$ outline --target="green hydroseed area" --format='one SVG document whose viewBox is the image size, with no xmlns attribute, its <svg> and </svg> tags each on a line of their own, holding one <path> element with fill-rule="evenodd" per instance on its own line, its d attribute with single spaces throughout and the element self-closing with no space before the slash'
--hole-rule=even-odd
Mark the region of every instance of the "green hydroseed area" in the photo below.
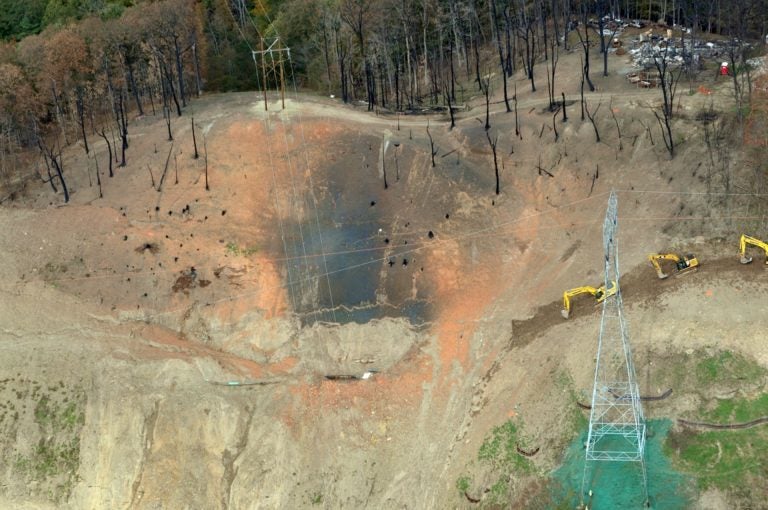
<svg viewBox="0 0 768 510">
<path fill-rule="evenodd" d="M 695 481 L 674 469 L 669 458 L 663 453 L 663 444 L 671 426 L 671 420 L 649 420 L 647 424 L 647 434 L 645 454 L 649 493 L 651 508 L 659 510 L 673 510 L 689 508 L 694 493 Z M 587 467 L 583 502 L 592 510 L 638 509 L 644 508 L 645 499 L 640 464 L 636 462 L 601 462 L 591 461 Z M 562 466 L 553 473 L 553 483 L 554 499 L 558 504 L 558 508 L 576 508 L 582 502 L 581 493 L 585 462 L 585 452 L 584 447 L 587 437 L 586 429 L 568 447 Z M 593 494 L 591 501 L 588 495 L 589 489 Z"/>
</svg>

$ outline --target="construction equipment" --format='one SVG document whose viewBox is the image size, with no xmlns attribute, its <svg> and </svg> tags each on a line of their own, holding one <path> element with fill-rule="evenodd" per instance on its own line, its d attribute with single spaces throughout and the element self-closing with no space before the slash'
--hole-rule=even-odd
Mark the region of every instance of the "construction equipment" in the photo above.
<svg viewBox="0 0 768 510">
<path fill-rule="evenodd" d="M 742 235 L 740 241 L 740 262 L 743 264 L 748 264 L 752 262 L 752 257 L 746 257 L 746 249 L 747 245 L 752 245 L 761 248 L 765 251 L 766 255 L 766 259 L 765 263 L 768 264 L 768 243 L 747 235 Z"/>
<path fill-rule="evenodd" d="M 679 255 L 671 253 L 665 254 L 651 254 L 647 257 L 656 271 L 659 279 L 665 279 L 671 275 L 668 273 L 664 273 L 660 265 L 660 261 L 670 261 L 675 264 L 676 274 L 681 274 L 696 270 L 699 266 L 699 262 L 693 254 L 683 255 Z"/>
<path fill-rule="evenodd" d="M 568 290 L 563 293 L 563 310 L 560 312 L 565 319 L 569 319 L 571 308 L 571 304 L 570 300 L 574 297 L 583 294 L 589 294 L 595 297 L 597 304 L 602 303 L 606 298 L 616 294 L 617 288 L 616 282 L 612 280 L 612 286 L 606 291 L 605 285 L 598 288 L 587 286 L 579 287 Z"/>
</svg>

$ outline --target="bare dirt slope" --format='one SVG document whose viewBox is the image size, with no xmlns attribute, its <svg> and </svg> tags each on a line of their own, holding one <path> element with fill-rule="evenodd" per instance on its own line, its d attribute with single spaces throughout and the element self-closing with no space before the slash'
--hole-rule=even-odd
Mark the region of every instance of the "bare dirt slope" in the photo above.
<svg viewBox="0 0 768 510">
<path fill-rule="evenodd" d="M 513 417 L 523 420 L 530 441 L 542 449 L 533 462 L 543 473 L 557 465 L 571 433 L 563 419 L 573 396 L 555 381 L 564 378 L 578 395 L 590 390 L 599 313 L 584 301 L 576 301 L 572 320 L 562 321 L 558 303 L 564 288 L 601 283 L 601 227 L 609 190 L 619 190 L 621 263 L 629 278 L 622 282 L 642 387 L 655 392 L 653 358 L 671 350 L 726 348 L 742 351 L 767 366 L 764 271 L 760 264 L 742 267 L 736 262 L 737 236 L 745 227 L 768 233 L 752 198 L 721 196 L 720 173 L 703 142 L 704 128 L 696 115 L 711 104 L 717 113 L 731 108 L 726 84 L 710 84 L 716 94 L 681 96 L 675 128 L 680 144 L 674 161 L 664 151 L 651 109 L 660 102 L 658 91 L 639 91 L 617 76 L 596 79 L 599 91 L 586 94 L 592 109 L 598 109 L 599 144 L 589 121 L 581 121 L 575 81 L 562 83 L 572 103 L 556 137 L 544 89 L 532 94 L 525 80 L 517 82 L 521 135 L 516 137 L 514 117 L 494 102 L 490 136 L 498 138 L 502 194 L 495 195 L 492 157 L 483 126 L 484 104 L 476 97 L 451 131 L 443 117 L 428 118 L 437 156 L 433 167 L 425 116 L 396 119 L 304 95 L 271 105 L 269 114 L 254 93 L 207 96 L 193 103 L 200 157 L 194 160 L 189 116 L 173 120 L 173 144 L 162 121 L 150 116 L 132 123 L 126 166 L 106 175 L 106 145 L 93 140 L 95 156 L 72 146 L 63 161 L 73 199 L 68 205 L 46 185 L 30 183 L 22 197 L 0 208 L 0 361 L 2 505 L 23 508 L 441 508 L 473 505 L 455 488 L 457 479 L 472 468 L 479 446 L 492 428 Z M 674 249 L 702 254 L 702 270 L 686 279 L 658 282 L 645 261 L 647 253 Z M 578 64 L 578 54 L 562 56 L 561 77 Z M 751 176 L 734 171 L 731 181 L 748 189 Z M 682 402 L 662 410 L 667 417 L 686 409 Z M 477 467 L 477 486 L 492 481 Z M 104 196 L 98 196 L 96 157 Z M 619 140 L 609 104 L 622 130 Z M 611 65 L 626 67 L 622 56 Z"/>
</svg>

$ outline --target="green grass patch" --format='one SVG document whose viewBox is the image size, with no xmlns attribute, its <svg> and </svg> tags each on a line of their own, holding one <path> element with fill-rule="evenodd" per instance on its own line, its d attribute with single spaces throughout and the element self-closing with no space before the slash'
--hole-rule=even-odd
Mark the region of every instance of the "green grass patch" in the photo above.
<svg viewBox="0 0 768 510">
<path fill-rule="evenodd" d="M 56 477 L 61 481 L 56 486 L 57 490 L 50 495 L 53 501 L 59 502 L 67 499 L 78 478 L 77 471 L 79 467 L 80 449 L 79 437 L 75 437 L 65 442 L 61 442 L 54 438 L 42 439 L 29 456 L 17 456 L 15 464 L 16 469 L 25 475 L 27 479 L 42 482 Z"/>
<path fill-rule="evenodd" d="M 478 451 L 477 462 L 485 468 L 490 474 L 491 485 L 488 489 L 487 503 L 491 505 L 501 505 L 508 504 L 511 496 L 509 480 L 515 476 L 534 474 L 535 465 L 527 458 L 517 451 L 518 446 L 523 449 L 527 449 L 526 440 L 522 433 L 522 424 L 509 420 L 493 428 L 489 435 L 485 438 Z M 461 475 L 457 480 L 455 485 L 461 497 L 472 488 L 473 482 L 471 477 L 467 475 Z"/>
<path fill-rule="evenodd" d="M 714 422 L 727 424 L 748 422 L 764 416 L 768 416 L 768 393 L 764 393 L 755 399 L 738 398 L 734 399 L 719 399 L 715 409 L 705 414 L 706 420 Z"/>
<path fill-rule="evenodd" d="M 768 465 L 764 460 L 764 452 L 768 450 L 768 426 L 759 425 L 753 428 L 742 430 L 708 430 L 700 431 L 684 429 L 670 434 L 665 445 L 665 451 L 674 458 L 679 466 L 697 478 L 699 487 L 705 489 L 713 487 L 723 490 L 749 491 L 753 488 L 749 478 L 757 477 L 762 478 L 768 477 Z M 702 421 L 726 424 L 743 423 L 768 415 L 768 392 L 752 399 L 744 398 L 720 399 L 714 409 L 702 414 Z"/>
<path fill-rule="evenodd" d="M 503 424 L 494 428 L 492 432 L 482 444 L 478 453 L 478 461 L 490 463 L 493 467 L 508 473 L 517 473 L 525 474 L 533 472 L 533 463 L 517 452 L 517 446 L 525 447 L 518 426 L 511 419 Z"/>
<path fill-rule="evenodd" d="M 756 362 L 738 353 L 734 353 L 730 351 L 720 351 L 713 355 L 697 361 L 694 369 L 694 373 L 698 383 L 711 385 L 742 381 L 750 381 L 758 379 L 766 375 L 766 369 L 757 364 Z"/>
<path fill-rule="evenodd" d="M 234 242 L 230 242 L 226 244 L 226 249 L 227 253 L 237 256 L 249 256 L 254 254 L 258 252 L 258 247 L 241 247 Z"/>
<path fill-rule="evenodd" d="M 456 487 L 460 494 L 463 496 L 466 491 L 470 488 L 472 481 L 470 477 L 465 475 L 458 478 L 456 483 Z"/>
<path fill-rule="evenodd" d="M 13 483 L 30 486 L 30 494 L 46 498 L 57 505 L 66 501 L 78 480 L 78 473 L 80 462 L 80 433 L 85 420 L 85 395 L 80 387 L 64 388 L 63 383 L 55 392 L 45 391 L 42 385 L 34 381 L 29 383 L 30 393 L 25 386 L 15 389 L 16 397 L 22 408 L 22 416 L 16 413 L 13 420 L 3 420 L 4 433 L 7 438 L 13 438 L 13 443 L 0 444 L 0 469 L 7 469 L 15 473 Z"/>
<path fill-rule="evenodd" d="M 764 453 L 768 448 L 768 430 L 759 426 L 754 429 L 698 432 L 685 429 L 669 434 L 665 446 L 665 452 L 674 458 L 677 465 L 696 477 L 699 487 L 703 489 L 713 487 L 723 490 L 749 488 L 749 477 L 764 478 L 768 476 L 768 471 L 764 458 Z"/>
<path fill-rule="evenodd" d="M 58 405 L 47 396 L 42 396 L 38 401 L 35 407 L 34 413 L 35 421 L 42 429 L 51 432 L 56 432 L 69 430 L 73 430 L 78 426 L 84 424 L 84 415 L 76 402 L 70 402 L 60 405 Z"/>
<path fill-rule="evenodd" d="M 510 495 L 509 481 L 512 475 L 524 475 L 534 473 L 535 465 L 527 458 L 518 453 L 517 447 L 526 448 L 526 442 L 521 432 L 521 425 L 517 424 L 511 419 L 494 428 L 483 442 L 478 452 L 478 461 L 490 467 L 495 481 L 490 488 L 489 499 L 490 504 L 503 504 L 509 501 Z"/>
</svg>

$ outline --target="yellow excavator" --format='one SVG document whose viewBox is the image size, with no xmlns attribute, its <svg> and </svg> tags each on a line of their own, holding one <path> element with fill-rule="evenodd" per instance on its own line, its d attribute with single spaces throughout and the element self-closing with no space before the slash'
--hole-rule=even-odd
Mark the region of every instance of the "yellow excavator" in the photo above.
<svg viewBox="0 0 768 510">
<path fill-rule="evenodd" d="M 683 255 L 679 255 L 672 253 L 665 254 L 651 254 L 647 257 L 656 271 L 659 279 L 665 279 L 671 275 L 663 271 L 660 264 L 660 261 L 670 261 L 674 263 L 677 275 L 696 270 L 700 264 L 698 260 L 693 254 Z"/>
<path fill-rule="evenodd" d="M 740 262 L 743 264 L 748 264 L 752 262 L 752 257 L 746 257 L 746 249 L 747 245 L 752 245 L 761 248 L 765 251 L 766 255 L 765 263 L 768 264 L 768 243 L 747 235 L 742 235 L 740 241 Z"/>
<path fill-rule="evenodd" d="M 563 310 L 560 312 L 565 319 L 569 319 L 571 308 L 571 304 L 570 300 L 574 297 L 583 294 L 589 294 L 595 297 L 597 304 L 602 303 L 606 298 L 615 295 L 617 290 L 617 285 L 614 280 L 611 287 L 606 291 L 605 285 L 598 288 L 587 286 L 583 286 L 568 290 L 563 293 Z"/>
</svg>

